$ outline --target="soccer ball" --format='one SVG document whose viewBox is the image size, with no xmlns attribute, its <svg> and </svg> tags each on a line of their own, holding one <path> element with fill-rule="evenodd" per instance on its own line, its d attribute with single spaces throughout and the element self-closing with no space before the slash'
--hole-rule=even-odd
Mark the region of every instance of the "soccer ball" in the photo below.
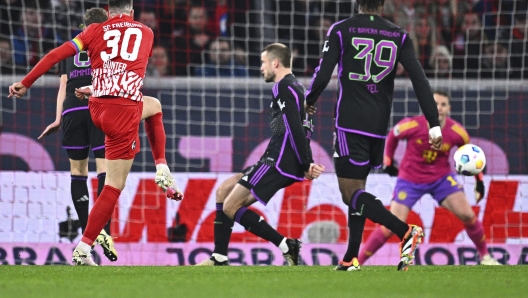
<svg viewBox="0 0 528 298">
<path fill-rule="evenodd" d="M 462 146 L 454 153 L 455 167 L 456 171 L 460 174 L 467 176 L 471 176 L 476 175 L 483 171 L 486 164 L 486 158 L 484 153 L 482 149 L 475 145 L 471 144 L 467 144 Z"/>
</svg>

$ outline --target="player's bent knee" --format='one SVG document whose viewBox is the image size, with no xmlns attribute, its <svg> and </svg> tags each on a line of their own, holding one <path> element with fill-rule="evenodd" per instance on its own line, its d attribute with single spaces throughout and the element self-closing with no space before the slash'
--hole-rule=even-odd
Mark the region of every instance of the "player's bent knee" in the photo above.
<svg viewBox="0 0 528 298">
<path fill-rule="evenodd" d="M 228 201 L 225 201 L 223 207 L 223 211 L 229 218 L 233 219 L 236 212 L 240 207 L 237 207 L 237 204 L 233 204 L 230 200 L 226 200 Z"/>
</svg>

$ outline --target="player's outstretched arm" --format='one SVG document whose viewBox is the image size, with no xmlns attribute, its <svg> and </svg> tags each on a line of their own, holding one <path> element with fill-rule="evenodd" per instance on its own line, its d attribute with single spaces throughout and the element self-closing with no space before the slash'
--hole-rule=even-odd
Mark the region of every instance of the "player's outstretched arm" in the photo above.
<svg viewBox="0 0 528 298">
<path fill-rule="evenodd" d="M 9 86 L 9 91 L 8 98 L 10 98 L 14 96 L 15 98 L 19 98 L 23 96 L 27 91 L 28 88 L 25 86 L 20 82 L 17 82 Z"/>
<path fill-rule="evenodd" d="M 442 143 L 442 139 L 438 111 L 429 82 L 426 77 L 422 67 L 416 57 L 416 54 L 411 41 L 408 37 L 403 44 L 400 58 L 400 62 L 408 73 L 412 83 L 416 95 L 422 111 L 428 122 L 431 129 L 429 131 L 429 142 L 434 150 L 440 150 Z"/>
<path fill-rule="evenodd" d="M 63 108 L 63 104 L 66 97 L 66 93 L 67 75 L 63 74 L 61 77 L 60 81 L 60 85 L 57 97 L 56 118 L 54 122 L 47 126 L 46 128 L 41 134 L 38 138 L 39 139 L 43 138 L 45 136 L 49 135 L 58 131 L 60 127 L 61 123 Z"/>
<path fill-rule="evenodd" d="M 309 180 L 317 179 L 324 171 L 325 167 L 322 165 L 311 163 L 310 166 L 309 170 L 306 172 L 305 173 L 305 178 Z"/>
<path fill-rule="evenodd" d="M 15 83 L 9 87 L 9 93 L 8 98 L 13 97 L 19 98 L 24 95 L 37 79 L 48 71 L 56 64 L 62 60 L 68 57 L 75 55 L 77 52 L 76 47 L 75 49 L 71 42 L 67 42 L 62 45 L 52 50 L 41 59 L 29 73 L 25 76 L 21 82 Z"/>
</svg>

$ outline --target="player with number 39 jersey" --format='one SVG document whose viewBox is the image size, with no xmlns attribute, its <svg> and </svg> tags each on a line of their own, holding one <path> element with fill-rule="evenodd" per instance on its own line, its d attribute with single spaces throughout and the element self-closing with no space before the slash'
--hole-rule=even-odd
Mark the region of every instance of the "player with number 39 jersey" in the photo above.
<svg viewBox="0 0 528 298">
<path fill-rule="evenodd" d="M 347 271 L 359 270 L 358 253 L 366 218 L 384 226 L 395 233 L 401 240 L 400 261 L 397 270 L 406 270 L 411 262 L 417 245 L 423 236 L 423 231 L 419 226 L 408 225 L 387 211 L 379 199 L 365 191 L 366 179 L 371 169 L 382 166 L 384 145 L 391 112 L 395 73 L 399 62 L 408 72 L 422 110 L 430 128 L 428 141 L 432 150 L 441 150 L 442 138 L 438 114 L 430 85 L 416 57 L 412 43 L 407 33 L 397 26 L 381 17 L 385 0 L 357 0 L 359 7 L 359 14 L 333 24 L 328 31 L 322 50 L 322 57 L 306 94 L 306 112 L 315 112 L 314 104 L 331 79 L 334 68 L 338 65 L 338 76 L 339 92 L 335 108 L 334 166 L 343 201 L 348 207 L 349 244 L 342 261 L 334 270 Z"/>
<path fill-rule="evenodd" d="M 153 33 L 151 29 L 126 15 L 118 15 L 103 23 L 90 25 L 81 33 L 74 38 L 71 42 L 78 51 L 87 50 L 91 52 L 100 54 L 90 55 L 92 59 L 92 73 L 93 97 L 110 96 L 116 96 L 128 98 L 134 100 L 141 101 L 142 97 L 140 90 L 142 86 L 148 60 L 152 53 Z"/>
<path fill-rule="evenodd" d="M 412 42 L 408 35 L 405 31 L 377 15 L 359 14 L 334 24 L 329 29 L 322 51 L 322 58 L 307 92 L 306 98 L 308 105 L 313 105 L 330 80 L 334 68 L 338 63 L 338 77 L 339 91 L 335 114 L 336 128 L 343 131 L 379 138 L 385 138 L 391 111 L 395 76 L 398 63 L 401 63 L 408 73 L 423 112 L 431 127 L 439 126 L 433 95 L 428 81 L 416 57 Z"/>
</svg>

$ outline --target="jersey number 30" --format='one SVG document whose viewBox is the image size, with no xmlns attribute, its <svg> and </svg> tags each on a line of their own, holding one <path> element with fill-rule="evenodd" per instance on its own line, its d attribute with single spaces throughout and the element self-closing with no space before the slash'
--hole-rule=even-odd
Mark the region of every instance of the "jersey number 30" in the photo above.
<svg viewBox="0 0 528 298">
<path fill-rule="evenodd" d="M 106 32 L 103 37 L 107 42 L 107 46 L 111 49 L 110 53 L 104 51 L 100 53 L 102 61 L 106 61 L 117 57 L 118 53 L 123 60 L 131 61 L 135 61 L 138 57 L 139 49 L 142 38 L 142 31 L 138 28 L 129 28 L 124 31 L 120 52 L 119 49 L 121 37 L 121 32 L 118 30 L 110 30 Z M 133 46 L 132 51 L 128 52 L 129 43 L 132 35 L 136 36 Z"/>
<path fill-rule="evenodd" d="M 374 40 L 367 38 L 352 38 L 352 45 L 360 52 L 353 58 L 357 60 L 363 60 L 364 69 L 364 73 L 359 73 L 349 72 L 349 80 L 368 81 L 371 79 L 375 84 L 379 82 L 389 74 L 393 69 L 396 61 L 397 47 L 393 41 L 383 40 L 374 45 Z M 383 70 L 377 74 L 371 74 L 371 67 L 373 59 L 376 65 Z M 382 59 L 382 54 L 384 50 L 389 51 L 388 60 Z"/>
</svg>

